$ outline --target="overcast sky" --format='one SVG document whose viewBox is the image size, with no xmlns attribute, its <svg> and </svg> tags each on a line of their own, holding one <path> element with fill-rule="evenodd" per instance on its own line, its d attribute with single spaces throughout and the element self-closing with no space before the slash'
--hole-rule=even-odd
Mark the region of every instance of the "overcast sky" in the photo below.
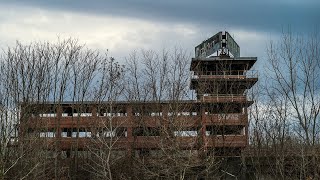
<svg viewBox="0 0 320 180">
<path fill-rule="evenodd" d="M 257 0 L 229 0 L 225 1 L 201 0 L 162 0 L 158 1 L 150 0 L 116 0 L 112 1 L 100 0 L 54 0 L 50 1 L 42 0 L 0 0 L 0 47 L 13 45 L 16 40 L 27 42 L 42 40 L 56 41 L 58 36 L 62 38 L 71 37 L 76 38 L 90 47 L 104 51 L 108 49 L 111 54 L 120 60 L 134 50 L 147 49 L 160 50 L 164 48 L 170 48 L 177 46 L 187 49 L 193 55 L 194 47 L 217 32 L 227 30 L 241 47 L 241 56 L 256 56 L 263 61 L 265 54 L 266 45 L 271 39 L 276 40 L 281 34 L 282 30 L 290 26 L 293 31 L 300 34 L 309 33 L 320 26 L 320 0 L 267 0 L 263 1 Z"/>
</svg>

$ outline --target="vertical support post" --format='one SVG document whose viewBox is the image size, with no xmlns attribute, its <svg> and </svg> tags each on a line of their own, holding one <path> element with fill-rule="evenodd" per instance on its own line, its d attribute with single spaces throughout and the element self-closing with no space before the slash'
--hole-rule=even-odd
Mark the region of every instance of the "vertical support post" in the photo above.
<svg viewBox="0 0 320 180">
<path fill-rule="evenodd" d="M 93 116 L 96 120 L 97 114 L 97 106 L 96 105 L 92 105 L 91 108 L 92 118 Z"/>
<path fill-rule="evenodd" d="M 249 144 L 248 135 L 248 123 L 249 125 L 248 120 L 248 116 L 247 107 L 244 107 L 244 112 L 246 119 L 245 132 L 244 130 L 245 134 L 246 142 L 246 146 L 250 145 Z"/>
<path fill-rule="evenodd" d="M 202 145 L 205 152 L 207 150 L 207 146 L 206 131 L 206 123 L 205 123 L 206 121 L 205 106 L 202 104 L 200 108 L 201 118 L 201 129 Z"/>
<path fill-rule="evenodd" d="M 61 137 L 61 133 L 60 122 L 62 118 L 62 112 L 63 110 L 61 105 L 58 105 L 56 109 L 56 117 L 57 119 L 55 127 L 56 127 L 56 138 L 60 138 Z"/>
<path fill-rule="evenodd" d="M 134 139 L 133 138 L 133 128 L 134 124 L 133 117 L 132 107 L 130 104 L 126 106 L 127 120 L 129 122 L 125 123 L 127 124 L 127 156 L 131 156 L 132 154 L 132 148 Z"/>
<path fill-rule="evenodd" d="M 166 104 L 162 106 L 162 114 L 163 118 L 162 119 L 162 123 L 161 123 L 165 129 L 166 130 L 168 130 L 169 125 L 168 112 L 169 112 L 168 105 Z"/>
</svg>

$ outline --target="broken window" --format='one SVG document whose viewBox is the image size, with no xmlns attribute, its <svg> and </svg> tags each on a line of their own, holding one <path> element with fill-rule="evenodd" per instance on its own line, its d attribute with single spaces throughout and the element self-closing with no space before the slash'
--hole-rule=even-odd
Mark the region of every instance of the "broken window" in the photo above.
<svg viewBox="0 0 320 180">
<path fill-rule="evenodd" d="M 55 137 L 55 130 L 53 129 L 49 129 L 45 130 L 41 130 L 40 134 L 39 135 L 40 137 L 44 137 L 51 138 Z"/>
<path fill-rule="evenodd" d="M 181 137 L 194 137 L 198 136 L 198 129 L 196 128 L 182 128 L 184 129 L 175 130 L 174 132 L 174 136 Z"/>
<path fill-rule="evenodd" d="M 96 135 L 98 137 L 127 137 L 127 128 L 123 127 L 118 127 L 113 129 L 109 128 L 111 129 L 107 128 L 104 128 L 100 129 Z"/>
<path fill-rule="evenodd" d="M 73 137 L 73 138 L 78 136 L 78 137 L 82 138 L 87 137 L 91 137 L 91 133 L 92 134 L 90 130 L 83 128 L 79 128 L 79 130 L 76 128 L 63 128 L 61 133 L 61 137 Z"/>
</svg>

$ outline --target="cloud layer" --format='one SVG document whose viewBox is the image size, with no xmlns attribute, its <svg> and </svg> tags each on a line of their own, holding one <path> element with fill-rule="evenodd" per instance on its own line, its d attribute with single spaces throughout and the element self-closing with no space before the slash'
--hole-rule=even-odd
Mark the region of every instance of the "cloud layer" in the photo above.
<svg viewBox="0 0 320 180">
<path fill-rule="evenodd" d="M 108 48 L 112 55 L 122 58 L 132 51 L 143 48 L 157 50 L 179 46 L 188 50 L 193 56 L 193 48 L 203 40 L 222 30 L 226 30 L 230 32 L 241 47 L 241 55 L 246 56 L 259 56 L 264 57 L 266 44 L 270 39 L 277 38 L 283 29 L 289 26 L 300 33 L 309 32 L 315 28 L 320 18 L 319 3 L 315 1 L 300 1 L 296 0 L 279 2 L 275 0 L 262 2 L 254 1 L 240 1 L 232 0 L 227 3 L 223 1 L 216 2 L 200 0 L 200 1 L 183 0 L 169 1 L 171 0 L 157 1 L 140 0 L 134 1 L 127 0 L 110 2 L 99 0 L 94 3 L 85 0 L 71 1 L 58 0 L 54 1 L 42 1 L 38 0 L 20 1 L 13 0 L 1 2 L 0 15 L 0 43 L 1 47 L 14 44 L 15 40 L 26 42 L 41 40 L 55 41 L 58 35 L 61 38 L 71 37 L 78 38 L 80 42 L 85 43 L 90 47 L 104 51 Z"/>
<path fill-rule="evenodd" d="M 52 1 L 33 0 L 25 1 L 13 0 L 9 2 L 18 6 L 24 5 L 48 9 L 69 11 L 76 12 L 105 15 L 129 17 L 135 17 L 141 19 L 147 19 L 157 21 L 164 21 L 183 22 L 201 25 L 208 24 L 216 24 L 226 26 L 235 26 L 245 28 L 251 28 L 256 30 L 269 32 L 272 31 L 281 31 L 282 26 L 290 25 L 300 30 L 308 31 L 320 18 L 320 2 L 315 0 L 288 0 L 280 1 L 276 0 L 262 1 L 254 1 L 248 0 L 240 1 L 236 0 L 222 1 L 213 1 L 201 0 L 197 1 L 187 0 L 165 0 L 159 1 L 139 0 L 133 1 L 129 0 L 115 1 L 108 1 L 98 0 L 93 2 L 85 0 L 71 1 L 60 0 Z"/>
</svg>

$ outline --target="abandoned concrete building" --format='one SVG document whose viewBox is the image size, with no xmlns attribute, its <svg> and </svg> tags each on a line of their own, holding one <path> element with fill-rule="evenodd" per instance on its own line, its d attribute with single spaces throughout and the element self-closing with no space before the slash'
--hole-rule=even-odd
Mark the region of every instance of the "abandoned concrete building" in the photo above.
<svg viewBox="0 0 320 180">
<path fill-rule="evenodd" d="M 19 137 L 36 132 L 42 138 L 46 140 L 47 147 L 61 151 L 62 156 L 66 158 L 74 156 L 73 150 L 84 151 L 91 146 L 99 146 L 99 141 L 95 139 L 103 138 L 113 142 L 113 148 L 124 153 L 139 156 L 151 155 L 154 151 L 165 146 L 176 146 L 182 149 L 192 149 L 203 152 L 209 152 L 219 156 L 238 156 L 248 144 L 248 117 L 247 108 L 254 102 L 247 98 L 247 91 L 258 81 L 257 72 L 251 69 L 257 59 L 256 57 L 240 57 L 240 48 L 228 32 L 220 32 L 195 47 L 195 57 L 191 59 L 190 68 L 192 75 L 189 88 L 195 92 L 196 98 L 191 100 L 167 101 L 132 102 L 128 101 L 106 102 L 49 102 L 38 104 L 21 104 L 21 119 L 19 127 Z"/>
</svg>

